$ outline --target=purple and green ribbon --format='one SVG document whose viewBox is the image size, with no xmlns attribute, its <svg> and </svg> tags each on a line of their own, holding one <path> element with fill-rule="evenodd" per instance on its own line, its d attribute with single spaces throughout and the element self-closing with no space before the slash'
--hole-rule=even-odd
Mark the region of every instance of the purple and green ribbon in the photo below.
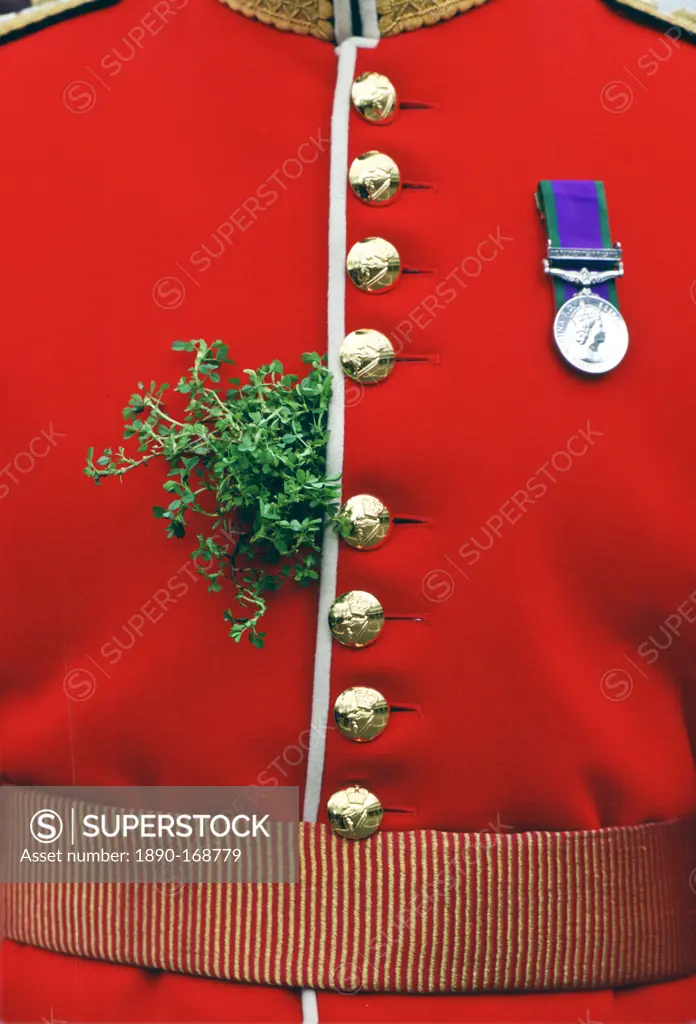
<svg viewBox="0 0 696 1024">
<path fill-rule="evenodd" d="M 599 248 L 610 249 L 612 245 L 604 183 L 600 181 L 576 181 L 546 180 L 539 183 L 538 201 L 540 210 L 545 219 L 548 236 L 553 247 L 587 249 Z M 557 309 L 577 293 L 577 289 L 558 278 L 553 278 Z M 592 288 L 593 292 L 602 296 L 618 308 L 618 298 L 615 279 Z"/>
</svg>

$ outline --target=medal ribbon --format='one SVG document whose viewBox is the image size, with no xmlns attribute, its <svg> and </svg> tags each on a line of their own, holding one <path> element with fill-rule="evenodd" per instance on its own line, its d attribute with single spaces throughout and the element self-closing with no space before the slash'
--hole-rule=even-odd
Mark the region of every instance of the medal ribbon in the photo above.
<svg viewBox="0 0 696 1024">
<path fill-rule="evenodd" d="M 604 183 L 599 181 L 574 181 L 547 180 L 539 182 L 538 205 L 546 224 L 548 236 L 553 247 L 574 248 L 611 248 L 613 244 L 611 240 Z M 554 277 L 553 282 L 557 308 L 577 294 L 579 289 Z M 600 295 L 618 308 L 618 297 L 615 279 L 591 288 L 594 293 Z"/>
</svg>

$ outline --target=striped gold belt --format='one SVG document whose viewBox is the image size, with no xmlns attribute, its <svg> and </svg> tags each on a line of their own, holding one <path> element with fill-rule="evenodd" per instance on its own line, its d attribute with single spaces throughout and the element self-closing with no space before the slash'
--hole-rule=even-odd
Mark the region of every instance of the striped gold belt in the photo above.
<svg viewBox="0 0 696 1024">
<path fill-rule="evenodd" d="M 467 992 L 553 990 L 624 986 L 669 979 L 696 972 L 696 899 L 692 886 L 696 861 L 696 823 L 684 821 L 576 832 L 534 832 L 498 835 L 423 831 L 378 833 L 361 843 L 338 839 L 325 825 L 302 824 L 299 835 L 299 881 L 295 883 L 193 883 L 177 886 L 134 883 L 38 882 L 6 885 L 6 935 L 17 941 L 65 953 L 216 978 L 340 991 Z"/>
</svg>

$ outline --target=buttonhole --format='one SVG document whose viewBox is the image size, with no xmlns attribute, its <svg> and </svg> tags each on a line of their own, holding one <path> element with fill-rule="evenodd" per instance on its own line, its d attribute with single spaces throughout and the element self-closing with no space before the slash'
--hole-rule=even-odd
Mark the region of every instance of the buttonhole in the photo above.
<svg viewBox="0 0 696 1024">
<path fill-rule="evenodd" d="M 403 621 L 424 622 L 429 620 L 429 616 L 426 614 L 421 614 L 415 613 L 413 614 L 403 614 L 385 615 L 385 619 L 391 621 Z"/>
<path fill-rule="evenodd" d="M 399 104 L 400 109 L 405 110 L 429 110 L 434 108 L 434 104 L 425 102 L 402 101 Z"/>
<path fill-rule="evenodd" d="M 422 710 L 420 705 L 396 704 L 390 704 L 390 712 L 398 713 L 398 712 L 422 714 Z"/>
<path fill-rule="evenodd" d="M 436 272 L 434 268 L 422 268 L 404 267 L 402 271 L 404 275 L 432 275 Z"/>
<path fill-rule="evenodd" d="M 430 523 L 432 520 L 414 516 L 403 516 L 396 516 L 392 517 L 392 522 L 396 525 L 404 525 L 408 524 L 423 525 Z"/>
<path fill-rule="evenodd" d="M 385 806 L 384 809 L 385 813 L 389 813 L 409 815 L 414 815 L 418 812 L 416 807 L 397 807 Z"/>
<path fill-rule="evenodd" d="M 434 188 L 434 185 L 428 183 L 410 182 L 403 182 L 403 189 L 422 190 L 430 190 Z"/>
<path fill-rule="evenodd" d="M 429 363 L 439 365 L 441 361 L 440 353 L 431 353 L 433 354 L 413 355 L 396 355 L 396 361 L 401 362 L 410 362 Z"/>
</svg>

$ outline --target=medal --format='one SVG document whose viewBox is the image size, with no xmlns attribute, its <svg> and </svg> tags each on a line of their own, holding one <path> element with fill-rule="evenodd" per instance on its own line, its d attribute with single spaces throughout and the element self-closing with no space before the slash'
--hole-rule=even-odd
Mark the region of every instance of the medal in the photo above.
<svg viewBox="0 0 696 1024">
<path fill-rule="evenodd" d="M 553 329 L 556 346 L 565 360 L 577 370 L 590 374 L 602 374 L 612 370 L 623 360 L 628 348 L 628 329 L 618 307 L 616 279 L 624 275 L 621 245 L 611 243 L 604 185 L 594 181 L 541 181 L 536 199 L 539 210 L 546 223 L 549 236 L 547 257 L 543 260 L 544 272 L 553 278 L 557 310 Z"/>
</svg>

